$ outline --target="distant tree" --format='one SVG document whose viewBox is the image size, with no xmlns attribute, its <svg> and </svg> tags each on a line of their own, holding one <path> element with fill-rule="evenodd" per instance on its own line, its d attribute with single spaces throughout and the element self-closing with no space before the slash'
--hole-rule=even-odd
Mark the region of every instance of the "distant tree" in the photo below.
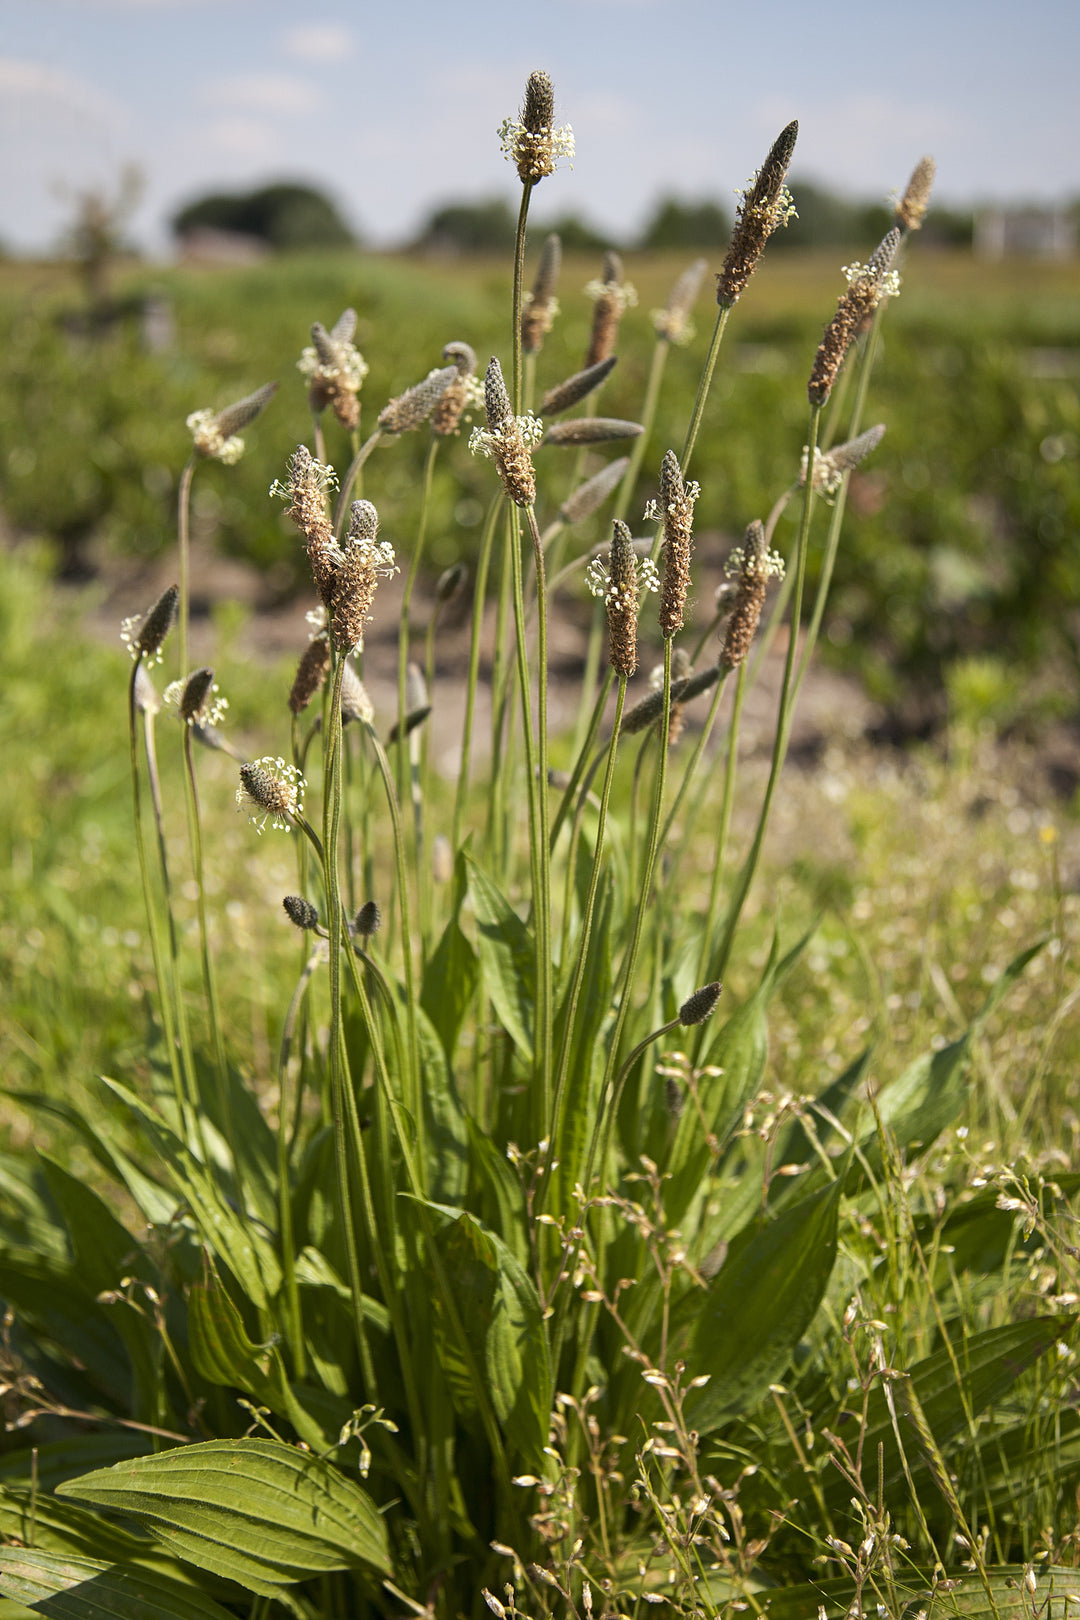
<svg viewBox="0 0 1080 1620">
<path fill-rule="evenodd" d="M 293 183 L 276 183 L 245 194 L 211 194 L 181 209 L 170 221 L 174 234 L 181 237 L 201 228 L 233 232 L 254 237 L 281 251 L 309 248 L 347 246 L 354 243 L 355 238 L 331 200 L 315 188 Z"/>
<path fill-rule="evenodd" d="M 542 224 L 538 224 L 533 228 L 537 235 L 554 232 L 559 235 L 564 252 L 598 252 L 617 244 L 613 244 L 609 235 L 600 232 L 578 213 L 568 213 Z"/>
<path fill-rule="evenodd" d="M 660 200 L 642 235 L 640 245 L 646 249 L 682 249 L 722 247 L 729 241 L 732 227 L 731 215 L 713 200 L 688 201 L 669 196 Z"/>
<path fill-rule="evenodd" d="M 475 203 L 456 202 L 441 206 L 429 216 L 414 244 L 417 249 L 430 252 L 469 253 L 503 252 L 513 247 L 516 235 L 516 217 L 506 199 L 497 198 Z"/>
<path fill-rule="evenodd" d="M 935 246 L 970 249 L 973 243 L 974 225 L 974 214 L 968 210 L 955 210 L 943 207 L 932 207 L 927 214 L 921 231 L 922 239 Z"/>
</svg>

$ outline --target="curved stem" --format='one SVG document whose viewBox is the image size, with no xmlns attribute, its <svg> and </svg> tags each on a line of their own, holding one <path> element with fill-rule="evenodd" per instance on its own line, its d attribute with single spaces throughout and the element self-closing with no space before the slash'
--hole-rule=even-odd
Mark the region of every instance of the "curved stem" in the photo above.
<svg viewBox="0 0 1080 1620">
<path fill-rule="evenodd" d="M 179 577 L 178 628 L 179 676 L 185 679 L 189 667 L 188 656 L 190 578 L 190 502 L 192 483 L 197 457 L 194 451 L 189 458 L 181 474 L 178 489 L 178 573 Z"/>
<path fill-rule="evenodd" d="M 632 442 L 628 465 L 621 481 L 612 514 L 613 519 L 625 519 L 650 438 L 655 419 L 663 373 L 671 343 L 659 337 L 654 347 L 641 413 L 642 433 Z"/>
<path fill-rule="evenodd" d="M 689 424 L 681 458 L 681 469 L 685 478 L 690 463 L 704 411 L 720 347 L 730 312 L 730 306 L 720 306 Z"/>
<path fill-rule="evenodd" d="M 383 436 L 381 429 L 377 428 L 356 453 L 341 483 L 339 495 L 334 509 L 333 520 L 335 538 L 339 541 L 344 530 L 352 488 L 364 464 Z"/>
<path fill-rule="evenodd" d="M 481 640 L 487 580 L 496 524 L 502 508 L 502 498 L 499 494 L 490 504 L 482 535 L 474 589 L 469 661 L 459 773 L 452 820 L 451 845 L 456 856 L 460 844 L 461 826 L 469 780 L 471 747 L 479 672 Z"/>
</svg>

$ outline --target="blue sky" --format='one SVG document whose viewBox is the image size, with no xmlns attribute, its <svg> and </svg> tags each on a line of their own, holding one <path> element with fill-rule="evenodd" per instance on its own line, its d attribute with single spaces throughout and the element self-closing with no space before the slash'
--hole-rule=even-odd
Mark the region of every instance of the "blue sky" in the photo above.
<svg viewBox="0 0 1080 1620">
<path fill-rule="evenodd" d="M 574 169 L 545 180 L 534 202 L 536 216 L 575 208 L 619 235 L 638 227 L 662 192 L 730 199 L 787 120 L 801 119 L 794 171 L 856 194 L 883 198 L 900 185 L 923 152 L 936 156 L 943 201 L 1080 196 L 1080 122 L 1076 82 L 1080 53 L 1080 6 L 1073 0 L 983 0 L 908 0 L 903 7 L 681 0 L 389 0 L 307 0 L 306 21 L 294 0 L 0 0 L 0 240 L 24 250 L 41 249 L 57 238 L 72 187 L 114 186 L 123 163 L 138 162 L 146 181 L 134 233 L 151 248 L 165 245 L 168 212 L 209 187 L 238 188 L 280 176 L 324 184 L 373 242 L 402 240 L 438 200 L 512 193 L 512 172 L 498 152 L 495 128 L 517 109 L 528 70 L 544 66 L 556 82 L 559 122 L 571 122 L 578 145 Z"/>
</svg>

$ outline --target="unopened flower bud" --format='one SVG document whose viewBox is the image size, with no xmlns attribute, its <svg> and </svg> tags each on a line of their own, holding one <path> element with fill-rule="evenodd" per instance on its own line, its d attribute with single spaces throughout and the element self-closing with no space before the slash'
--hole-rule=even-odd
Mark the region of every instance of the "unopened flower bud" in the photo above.
<svg viewBox="0 0 1080 1620">
<path fill-rule="evenodd" d="M 130 617 L 123 621 L 121 627 L 121 639 L 128 647 L 133 661 L 145 660 L 148 666 L 161 661 L 161 649 L 166 638 L 176 621 L 179 601 L 179 589 L 176 585 L 168 587 L 145 615 Z"/>
<path fill-rule="evenodd" d="M 680 1024 L 687 1027 L 702 1023 L 710 1016 L 716 1005 L 723 988 L 721 981 L 715 981 L 696 990 L 681 1006 L 678 1014 Z"/>
<path fill-rule="evenodd" d="M 381 912 L 377 904 L 372 900 L 368 900 L 358 910 L 355 917 L 353 927 L 355 935 L 363 939 L 373 937 L 381 925 Z"/>
<path fill-rule="evenodd" d="M 457 365 L 451 365 L 444 368 L 432 371 L 429 376 L 390 401 L 379 414 L 378 425 L 384 434 L 398 434 L 415 429 L 430 417 L 445 392 L 459 377 Z"/>
<path fill-rule="evenodd" d="M 935 160 L 930 156 L 924 156 L 915 167 L 904 193 L 897 206 L 895 216 L 897 226 L 910 232 L 920 229 L 927 210 L 936 173 Z"/>
<path fill-rule="evenodd" d="M 299 930 L 308 931 L 315 929 L 319 921 L 317 908 L 306 898 L 294 895 L 284 897 L 282 904 L 288 917 Z"/>
<path fill-rule="evenodd" d="M 640 436 L 644 430 L 642 424 L 627 420 L 602 417 L 579 417 L 552 424 L 546 431 L 542 441 L 544 445 L 576 446 L 632 439 Z"/>
<path fill-rule="evenodd" d="M 311 641 L 300 658 L 288 700 L 288 707 L 295 716 L 304 711 L 321 688 L 330 666 L 330 646 L 326 633 L 322 632 Z"/>
<path fill-rule="evenodd" d="M 567 498 L 560 509 L 560 514 L 564 522 L 571 525 L 582 521 L 593 514 L 619 485 L 629 464 L 629 457 L 620 457 L 607 465 L 581 485 Z"/>
<path fill-rule="evenodd" d="M 551 330 L 558 306 L 555 294 L 561 262 L 561 240 L 557 234 L 552 233 L 546 239 L 541 253 L 536 276 L 532 289 L 524 295 L 521 317 L 521 340 L 523 354 L 535 354 L 540 352 L 545 334 Z"/>
<path fill-rule="evenodd" d="M 597 364 L 575 374 L 545 395 L 540 405 L 540 415 L 547 417 L 559 414 L 579 403 L 603 383 L 617 364 L 617 356 L 611 355 Z"/>
</svg>

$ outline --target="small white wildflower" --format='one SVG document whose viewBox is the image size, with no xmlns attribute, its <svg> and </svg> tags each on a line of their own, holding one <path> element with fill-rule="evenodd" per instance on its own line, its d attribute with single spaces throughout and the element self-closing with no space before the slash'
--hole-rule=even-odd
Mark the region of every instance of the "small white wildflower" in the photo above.
<svg viewBox="0 0 1080 1620">
<path fill-rule="evenodd" d="M 520 174 L 524 167 L 534 181 L 552 173 L 559 162 L 564 160 L 572 171 L 575 152 L 575 142 L 572 127 L 568 124 L 539 133 L 529 132 L 519 120 L 507 117 L 498 128 L 500 148 L 504 155 L 518 167 Z"/>
<path fill-rule="evenodd" d="M 369 366 L 357 348 L 350 342 L 339 341 L 334 343 L 335 357 L 332 363 L 321 360 L 317 351 L 312 345 L 303 349 L 296 367 L 307 380 L 331 383 L 339 382 L 345 387 L 354 392 L 358 390 L 369 371 Z"/>
<path fill-rule="evenodd" d="M 752 553 L 748 555 L 744 547 L 737 547 L 731 553 L 725 565 L 725 575 L 730 578 L 747 574 L 757 577 L 783 579 L 785 574 L 785 560 L 776 551 L 768 551 L 761 558 Z"/>
<path fill-rule="evenodd" d="M 188 682 L 184 680 L 175 680 L 166 687 L 163 695 L 165 704 L 175 707 L 179 718 L 187 725 L 213 729 L 221 723 L 229 707 L 228 699 L 219 696 L 220 688 L 216 682 L 210 682 L 197 709 L 185 717 L 182 713 L 182 702 Z"/>
<path fill-rule="evenodd" d="M 314 608 L 307 611 L 304 618 L 310 628 L 309 641 L 314 641 L 326 628 L 328 621 L 327 611 L 324 605 L 320 604 Z"/>
<path fill-rule="evenodd" d="M 604 601 L 605 605 L 610 607 L 616 605 L 618 597 L 618 588 L 612 584 L 607 565 L 603 558 L 598 556 L 592 559 L 586 568 L 585 583 L 591 595 Z M 649 556 L 637 559 L 638 605 L 648 591 L 660 591 L 660 576 L 655 564 Z"/>
<path fill-rule="evenodd" d="M 636 307 L 638 300 L 636 288 L 632 284 L 594 279 L 588 282 L 584 289 L 585 295 L 593 301 L 605 299 L 618 309 L 620 316 L 628 308 Z"/>
<path fill-rule="evenodd" d="M 882 300 L 900 295 L 901 277 L 897 270 L 889 270 L 878 280 L 879 299 Z M 850 286 L 856 282 L 868 278 L 874 278 L 875 274 L 872 268 L 854 260 L 851 264 L 842 267 L 841 271 Z"/>
<path fill-rule="evenodd" d="M 772 229 L 786 226 L 799 217 L 793 196 L 786 184 L 781 186 L 773 198 L 766 197 L 752 206 L 750 200 L 759 175 L 755 173 L 743 187 L 736 187 L 733 194 L 740 200 L 739 213 L 741 219 L 751 214 L 767 221 Z"/>
<path fill-rule="evenodd" d="M 837 493 L 842 485 L 845 471 L 838 466 L 829 454 L 815 446 L 814 455 L 814 488 L 827 499 Z M 807 475 L 808 445 L 802 448 L 799 483 L 805 486 Z"/>
<path fill-rule="evenodd" d="M 506 430 L 505 426 L 496 431 L 485 428 L 476 427 L 472 430 L 468 446 L 469 452 L 473 455 L 480 455 L 488 459 L 495 459 L 495 445 L 505 438 Z M 523 441 L 528 450 L 542 441 L 545 431 L 544 424 L 529 411 L 515 419 Z"/>
<path fill-rule="evenodd" d="M 333 467 L 306 456 L 301 467 L 302 481 L 306 490 L 310 488 L 325 497 L 338 488 L 337 474 Z M 298 479 L 291 475 L 286 481 L 275 479 L 268 492 L 271 498 L 278 498 L 291 503 L 296 498 Z"/>
<path fill-rule="evenodd" d="M 223 436 L 218 425 L 218 413 L 209 408 L 191 413 L 186 419 L 186 425 L 192 435 L 195 449 L 202 455 L 219 461 L 226 465 L 233 465 L 240 459 L 244 449 L 244 439 L 237 435 Z"/>
<path fill-rule="evenodd" d="M 236 792 L 237 808 L 248 811 L 249 820 L 261 834 L 268 820 L 274 829 L 290 830 L 293 819 L 303 814 L 303 797 L 307 784 L 298 768 L 279 757 L 266 756 L 240 768 L 241 785 Z"/>
</svg>

